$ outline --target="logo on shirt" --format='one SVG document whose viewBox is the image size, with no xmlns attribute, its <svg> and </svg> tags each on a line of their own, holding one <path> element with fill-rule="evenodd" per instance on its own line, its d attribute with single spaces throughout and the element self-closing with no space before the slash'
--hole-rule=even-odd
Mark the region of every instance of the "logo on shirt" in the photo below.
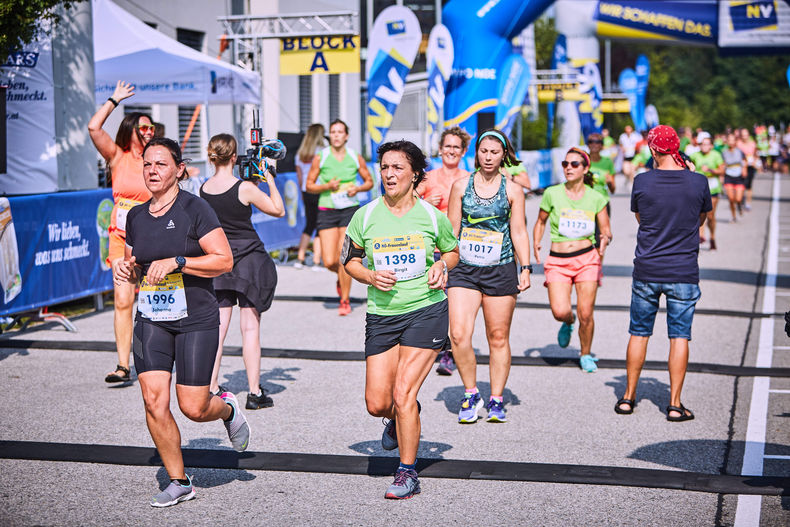
<svg viewBox="0 0 790 527">
<path fill-rule="evenodd" d="M 175 225 L 172 219 L 168 222 L 166 229 L 174 229 L 175 227 Z"/>
<path fill-rule="evenodd" d="M 488 220 L 495 219 L 498 217 L 497 216 L 493 216 L 478 218 L 473 218 L 468 213 L 468 215 L 467 219 L 469 223 L 474 225 L 475 224 Z"/>
</svg>

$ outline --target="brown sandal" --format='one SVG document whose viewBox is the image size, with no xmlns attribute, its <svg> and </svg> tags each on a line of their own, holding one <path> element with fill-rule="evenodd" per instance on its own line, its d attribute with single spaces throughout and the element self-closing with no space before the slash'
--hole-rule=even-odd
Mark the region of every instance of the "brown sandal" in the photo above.
<svg viewBox="0 0 790 527">
<path fill-rule="evenodd" d="M 105 383 L 109 383 L 130 382 L 130 372 L 129 368 L 124 367 L 120 365 L 117 365 L 116 370 L 112 373 L 108 374 L 105 378 Z M 118 375 L 118 372 L 123 372 L 124 376 Z"/>
</svg>

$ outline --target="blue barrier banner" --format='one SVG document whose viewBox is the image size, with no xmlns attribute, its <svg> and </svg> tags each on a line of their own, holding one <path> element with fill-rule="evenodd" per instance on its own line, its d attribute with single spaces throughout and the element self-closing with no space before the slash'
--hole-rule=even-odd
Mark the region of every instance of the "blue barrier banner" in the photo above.
<svg viewBox="0 0 790 527">
<path fill-rule="evenodd" d="M 283 218 L 276 218 L 263 213 L 253 207 L 252 222 L 255 229 L 268 252 L 298 245 L 306 221 L 301 192 L 295 172 L 277 173 L 275 182 L 284 202 L 286 213 Z M 260 182 L 259 187 L 268 194 L 268 185 Z"/>
<path fill-rule="evenodd" d="M 0 300 L 0 315 L 7 315 L 67 301 L 112 289 L 111 271 L 105 262 L 108 252 L 109 242 L 108 231 L 113 203 L 111 189 L 89 190 L 8 198 L 9 221 L 0 237 L 4 274 L 17 275 L 9 290 L 5 290 L 9 283 L 3 284 L 4 290 Z M 15 247 L 5 238 L 10 228 L 15 235 Z M 17 269 L 7 273 L 6 266 L 15 262 Z"/>
<path fill-rule="evenodd" d="M 563 67 L 567 62 L 567 40 L 565 34 L 558 34 L 556 38 L 551 61 L 550 69 L 555 70 Z M 550 149 L 552 145 L 553 131 L 555 116 L 555 102 L 547 102 L 547 125 L 546 148 Z"/>
<path fill-rule="evenodd" d="M 603 113 L 601 109 L 602 96 L 603 90 L 601 84 L 600 72 L 597 64 L 591 61 L 578 68 L 580 83 L 579 89 L 582 99 L 576 103 L 581 128 L 582 136 L 585 140 L 591 133 L 600 133 L 603 126 Z"/>
</svg>

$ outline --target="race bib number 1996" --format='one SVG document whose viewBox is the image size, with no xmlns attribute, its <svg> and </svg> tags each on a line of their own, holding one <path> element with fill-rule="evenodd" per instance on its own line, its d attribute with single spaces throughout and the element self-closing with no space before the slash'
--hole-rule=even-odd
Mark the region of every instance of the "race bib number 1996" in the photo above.
<svg viewBox="0 0 790 527">
<path fill-rule="evenodd" d="M 386 238 L 374 238 L 372 242 L 374 269 L 379 270 L 390 270 L 394 272 L 397 280 L 409 280 L 423 275 L 426 271 L 426 252 L 424 240 L 422 234 L 411 234 L 409 235 Z"/>
<path fill-rule="evenodd" d="M 167 275 L 164 281 L 156 285 L 150 284 L 144 278 L 140 286 L 138 302 L 138 310 L 143 317 L 153 321 L 173 321 L 188 317 L 183 278 L 183 273 L 178 272 Z"/>
</svg>

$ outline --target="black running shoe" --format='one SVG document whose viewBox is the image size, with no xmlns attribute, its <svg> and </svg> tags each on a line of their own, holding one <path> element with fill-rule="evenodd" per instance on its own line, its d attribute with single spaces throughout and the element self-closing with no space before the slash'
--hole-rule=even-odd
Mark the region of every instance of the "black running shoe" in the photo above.
<svg viewBox="0 0 790 527">
<path fill-rule="evenodd" d="M 249 410 L 272 407 L 274 403 L 273 399 L 266 394 L 262 386 L 259 385 L 260 395 L 248 394 L 246 403 L 245 408 Z"/>
</svg>

